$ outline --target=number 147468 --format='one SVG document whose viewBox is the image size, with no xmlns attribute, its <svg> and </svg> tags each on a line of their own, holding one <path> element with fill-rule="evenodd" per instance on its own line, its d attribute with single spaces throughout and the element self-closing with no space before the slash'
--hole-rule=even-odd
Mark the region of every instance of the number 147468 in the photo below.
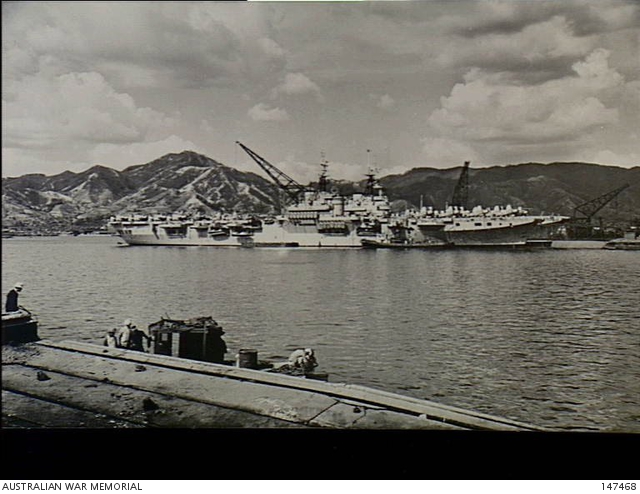
<svg viewBox="0 0 640 494">
<path fill-rule="evenodd" d="M 612 482 L 608 483 L 602 483 L 603 490 L 617 490 L 632 491 L 636 490 L 636 483 L 626 482 Z"/>
</svg>

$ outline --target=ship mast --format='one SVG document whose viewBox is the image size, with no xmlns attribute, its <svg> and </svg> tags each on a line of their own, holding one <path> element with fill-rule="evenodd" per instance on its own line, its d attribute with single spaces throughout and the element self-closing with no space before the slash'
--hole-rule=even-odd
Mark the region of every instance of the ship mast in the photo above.
<svg viewBox="0 0 640 494">
<path fill-rule="evenodd" d="M 377 181 L 375 178 L 376 172 L 377 170 L 371 167 L 370 160 L 370 151 L 371 150 L 367 149 L 368 165 L 368 172 L 365 176 L 367 177 L 367 181 L 365 185 L 365 189 L 364 194 L 366 195 L 375 196 L 375 188 Z"/>
<path fill-rule="evenodd" d="M 328 188 L 327 170 L 329 165 L 325 157 L 324 152 L 321 152 L 321 161 L 320 165 L 323 169 L 319 178 L 318 187 L 318 192 L 327 192 Z"/>
<path fill-rule="evenodd" d="M 365 195 L 369 195 L 371 196 L 375 195 L 375 191 L 374 187 L 376 183 L 375 176 L 375 172 L 374 174 L 373 170 L 369 170 L 369 173 L 366 174 L 367 180 L 365 187 Z"/>
</svg>

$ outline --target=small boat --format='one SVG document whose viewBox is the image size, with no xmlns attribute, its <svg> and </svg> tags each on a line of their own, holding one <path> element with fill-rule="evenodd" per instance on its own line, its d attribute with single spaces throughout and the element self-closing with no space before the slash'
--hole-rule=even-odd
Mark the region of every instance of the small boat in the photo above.
<svg viewBox="0 0 640 494">
<path fill-rule="evenodd" d="M 614 239 L 609 241 L 604 244 L 602 248 L 609 250 L 640 250 L 640 233 L 637 229 L 632 227 L 630 230 L 625 233 L 623 237 Z"/>
<path fill-rule="evenodd" d="M 2 313 L 2 344 L 17 343 L 22 343 L 36 341 L 40 339 L 37 333 L 37 320 L 31 312 L 21 307 L 18 311 Z"/>
<path fill-rule="evenodd" d="M 386 241 L 380 240 L 362 239 L 361 241 L 362 247 L 367 249 L 376 248 L 405 249 L 443 249 L 452 247 L 453 245 L 445 242 L 429 241 L 396 241 L 392 240 Z"/>
<path fill-rule="evenodd" d="M 621 238 L 619 239 L 615 239 L 608 242 L 603 246 L 603 249 L 612 250 L 640 250 L 640 239 L 633 239 Z"/>
</svg>

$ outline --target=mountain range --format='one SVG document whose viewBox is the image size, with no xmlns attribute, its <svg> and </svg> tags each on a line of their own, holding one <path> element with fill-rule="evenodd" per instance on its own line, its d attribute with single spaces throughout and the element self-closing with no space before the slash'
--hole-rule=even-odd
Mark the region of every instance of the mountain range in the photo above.
<svg viewBox="0 0 640 494">
<path fill-rule="evenodd" d="M 111 215 L 131 213 L 164 213 L 188 211 L 210 214 L 218 211 L 261 214 L 276 212 L 281 195 L 272 182 L 255 173 L 239 171 L 191 150 L 166 155 L 148 163 L 128 167 L 121 171 L 98 165 L 79 173 L 67 171 L 56 175 L 31 174 L 2 179 L 2 229 L 30 233 L 53 233 L 72 230 L 80 231 L 101 228 Z M 550 213 L 573 215 L 575 208 L 624 185 L 630 184 L 596 214 L 600 218 L 619 223 L 638 223 L 640 216 L 640 167 L 626 168 L 584 163 L 527 163 L 469 170 L 469 204 L 522 206 L 534 213 Z M 399 175 L 388 175 L 379 179 L 395 210 L 422 205 L 443 208 L 449 203 L 462 167 L 448 169 L 416 168 Z M 364 180 L 360 182 L 332 181 L 331 185 L 344 194 L 364 190 Z"/>
<path fill-rule="evenodd" d="M 276 198 L 272 184 L 257 174 L 238 171 L 200 154 L 189 151 L 168 154 L 147 164 L 131 166 L 121 171 L 98 165 L 80 173 L 66 172 L 52 176 L 34 174 L 2 179 L 2 214 L 3 228 L 52 232 L 73 229 L 93 229 L 104 224 L 111 215 L 131 213 L 166 213 L 184 210 L 198 211 L 204 214 L 211 214 L 217 211 L 229 211 L 267 213 L 275 208 Z"/>
</svg>

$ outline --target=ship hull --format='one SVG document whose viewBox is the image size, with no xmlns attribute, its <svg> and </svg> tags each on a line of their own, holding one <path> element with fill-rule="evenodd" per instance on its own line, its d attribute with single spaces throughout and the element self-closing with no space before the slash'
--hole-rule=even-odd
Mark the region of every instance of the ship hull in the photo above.
<svg viewBox="0 0 640 494">
<path fill-rule="evenodd" d="M 538 220 L 532 220 L 519 223 L 508 223 L 503 226 L 486 226 L 486 224 L 476 227 L 463 225 L 459 227 L 455 226 L 449 226 L 445 228 L 445 234 L 448 242 L 457 247 L 504 247 L 527 246 L 531 236 L 538 224 Z"/>
<path fill-rule="evenodd" d="M 333 248 L 360 248 L 362 239 L 376 240 L 379 236 L 373 235 L 359 236 L 355 229 L 347 229 L 339 233 L 321 233 L 315 225 L 276 225 L 265 225 L 258 231 L 237 235 L 209 235 L 206 230 L 199 230 L 192 228 L 185 229 L 181 235 L 167 235 L 162 228 L 155 228 L 151 225 L 115 227 L 115 231 L 129 246 L 195 246 L 218 247 L 280 247 Z"/>
<path fill-rule="evenodd" d="M 430 250 L 445 249 L 451 248 L 453 245 L 442 242 L 408 242 L 404 243 L 400 242 L 394 242 L 366 239 L 361 240 L 362 247 L 369 249 L 398 249 L 402 250 L 409 249 L 426 249 Z"/>
<path fill-rule="evenodd" d="M 137 246 L 203 246 L 226 247 L 238 247 L 249 246 L 250 241 L 236 237 L 212 238 L 192 238 L 187 236 L 178 238 L 162 237 L 147 234 L 143 232 L 139 233 L 134 232 L 126 234 L 120 234 L 120 236 L 128 245 Z"/>
<path fill-rule="evenodd" d="M 339 232 L 326 233 L 320 232 L 315 225 L 300 225 L 287 224 L 283 225 L 265 225 L 262 231 L 253 235 L 253 244 L 255 247 L 286 246 L 291 245 L 299 247 L 321 247 L 344 248 L 352 248 L 361 247 L 361 239 L 367 239 L 374 240 L 378 237 L 375 235 L 358 235 L 354 227 L 349 227 Z"/>
<path fill-rule="evenodd" d="M 178 235 L 173 230 L 152 224 L 136 225 L 115 225 L 114 230 L 129 246 L 173 246 L 242 247 L 359 248 L 409 248 L 432 249 L 451 247 L 539 247 L 548 246 L 544 241 L 531 241 L 538 224 L 537 219 L 518 223 L 507 223 L 503 226 L 483 227 L 474 227 L 463 224 L 441 225 L 437 228 L 420 228 L 419 232 L 404 242 L 390 242 L 384 232 L 379 234 L 359 234 L 354 225 L 348 225 L 343 230 L 324 233 L 315 225 L 303 225 L 286 222 L 282 224 L 265 224 L 260 228 L 253 231 L 234 234 L 221 234 L 217 232 L 210 232 L 206 229 L 189 227 L 183 228 Z"/>
</svg>

